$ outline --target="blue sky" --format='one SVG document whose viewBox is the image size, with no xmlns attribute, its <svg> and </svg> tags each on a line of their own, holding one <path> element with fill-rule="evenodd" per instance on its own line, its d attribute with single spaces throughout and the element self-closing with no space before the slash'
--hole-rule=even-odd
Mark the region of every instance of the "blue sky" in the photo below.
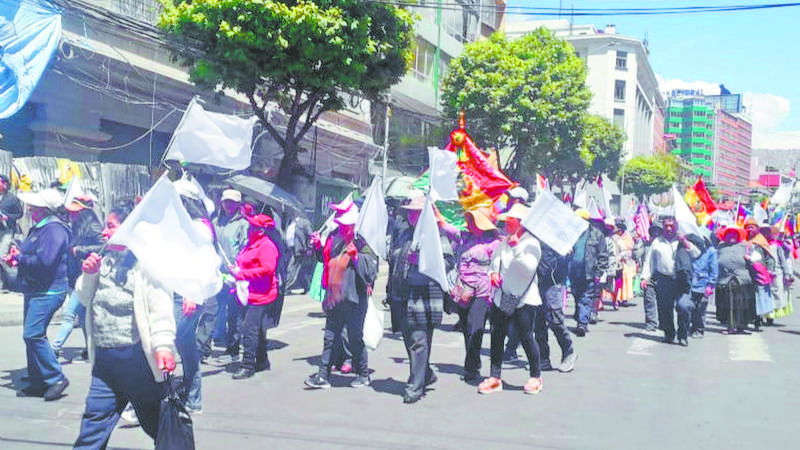
<svg viewBox="0 0 800 450">
<path fill-rule="evenodd" d="M 616 16 L 574 17 L 574 24 L 593 24 L 602 29 L 607 24 L 616 24 L 617 33 L 642 39 L 647 34 L 649 43 L 651 65 L 667 86 L 683 86 L 704 87 L 707 93 L 721 82 L 732 92 L 744 94 L 754 126 L 754 148 L 800 148 L 800 6 L 767 10 L 717 13 L 646 16 Z M 563 18 L 569 20 L 570 8 L 627 8 L 776 3 L 780 0 L 718 0 L 714 1 L 652 0 L 562 0 Z M 559 7 L 559 0 L 509 0 L 509 7 Z M 508 15 L 508 21 L 554 19 L 558 17 Z"/>
</svg>

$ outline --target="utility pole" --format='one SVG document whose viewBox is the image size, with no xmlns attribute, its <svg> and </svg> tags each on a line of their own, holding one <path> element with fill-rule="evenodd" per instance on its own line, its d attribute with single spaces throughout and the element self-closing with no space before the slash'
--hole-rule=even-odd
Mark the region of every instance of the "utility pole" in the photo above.
<svg viewBox="0 0 800 450">
<path fill-rule="evenodd" d="M 382 189 L 386 190 L 385 189 L 387 166 L 389 143 L 389 124 L 391 113 L 391 93 L 388 93 L 386 99 L 385 125 L 384 136 L 384 143 L 382 169 Z"/>
</svg>

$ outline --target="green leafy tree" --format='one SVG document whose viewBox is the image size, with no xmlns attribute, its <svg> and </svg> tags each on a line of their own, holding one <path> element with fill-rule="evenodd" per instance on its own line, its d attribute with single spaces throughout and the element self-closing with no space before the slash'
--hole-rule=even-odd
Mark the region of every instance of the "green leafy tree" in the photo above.
<svg viewBox="0 0 800 450">
<path fill-rule="evenodd" d="M 392 86 L 400 81 L 412 59 L 413 29 L 414 18 L 408 11 L 386 3 L 355 0 L 192 0 L 160 0 L 165 7 L 158 24 L 167 35 L 173 57 L 189 71 L 190 80 L 199 87 L 220 93 L 228 88 L 245 95 L 261 123 L 285 153 L 278 172 L 278 184 L 288 188 L 293 174 L 304 173 L 298 159 L 299 142 L 324 112 L 342 109 L 352 94 L 375 101 Z M 280 128 L 267 121 L 269 102 L 275 102 L 286 115 L 287 121 Z"/>
<path fill-rule="evenodd" d="M 585 83 L 586 71 L 582 60 L 576 56 L 571 44 L 557 38 L 545 28 L 540 28 L 515 40 L 509 40 L 502 34 L 494 34 L 487 40 L 466 45 L 462 55 L 453 60 L 442 89 L 443 106 L 445 115 L 455 121 L 460 110 L 465 112 L 468 130 L 480 147 L 511 148 L 514 153 L 506 170 L 513 176 L 535 173 L 547 167 L 552 176 L 557 168 L 568 171 L 581 167 L 572 163 L 581 161 L 578 149 L 581 143 L 585 112 L 589 105 L 591 94 Z"/>
<path fill-rule="evenodd" d="M 657 155 L 638 156 L 633 158 L 625 163 L 620 173 L 620 182 L 626 192 L 632 192 L 640 198 L 669 190 L 678 179 L 679 164 L 674 156 L 665 154 L 655 154 Z"/>
<path fill-rule="evenodd" d="M 624 156 L 622 148 L 626 139 L 626 135 L 622 129 L 608 120 L 600 116 L 590 114 L 585 116 L 582 143 L 579 150 L 580 156 L 586 166 L 585 178 L 595 178 L 603 173 L 612 178 L 616 178 L 619 171 L 621 158 Z"/>
</svg>

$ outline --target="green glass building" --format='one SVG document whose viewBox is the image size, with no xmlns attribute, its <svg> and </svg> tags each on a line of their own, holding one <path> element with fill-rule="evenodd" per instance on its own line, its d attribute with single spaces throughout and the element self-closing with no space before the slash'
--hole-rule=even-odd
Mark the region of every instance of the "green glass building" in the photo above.
<svg viewBox="0 0 800 450">
<path fill-rule="evenodd" d="M 713 152 L 714 146 L 714 106 L 702 97 L 693 96 L 689 97 L 669 98 L 665 128 L 665 134 L 674 138 L 675 147 L 671 152 L 680 157 L 685 161 L 691 164 L 692 170 L 696 175 L 702 175 L 711 179 L 713 172 L 714 156 Z"/>
</svg>

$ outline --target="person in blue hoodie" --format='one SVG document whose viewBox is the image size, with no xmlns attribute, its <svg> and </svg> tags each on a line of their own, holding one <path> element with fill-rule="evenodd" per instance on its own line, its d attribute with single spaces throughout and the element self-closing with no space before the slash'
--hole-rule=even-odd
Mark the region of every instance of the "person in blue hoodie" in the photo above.
<svg viewBox="0 0 800 450">
<path fill-rule="evenodd" d="M 689 234 L 686 238 L 702 252 L 699 257 L 693 260 L 693 274 L 691 290 L 691 298 L 694 308 L 691 313 L 690 324 L 689 329 L 690 337 L 698 339 L 704 337 L 705 319 L 705 315 L 709 299 L 714 295 L 714 291 L 718 278 L 718 256 L 717 251 L 708 238 L 701 237 L 694 234 Z"/>
<path fill-rule="evenodd" d="M 30 384 L 17 394 L 23 397 L 44 397 L 45 401 L 59 400 L 69 384 L 47 338 L 46 331 L 54 315 L 64 302 L 68 288 L 68 251 L 72 235 L 68 227 L 55 213 L 63 206 L 63 196 L 56 189 L 46 189 L 36 193 L 22 193 L 19 197 L 27 206 L 32 225 L 27 236 L 18 248 L 13 246 L 3 259 L 6 264 L 19 267 L 18 278 L 24 298 L 23 337 L 26 347 L 27 367 Z"/>
</svg>

